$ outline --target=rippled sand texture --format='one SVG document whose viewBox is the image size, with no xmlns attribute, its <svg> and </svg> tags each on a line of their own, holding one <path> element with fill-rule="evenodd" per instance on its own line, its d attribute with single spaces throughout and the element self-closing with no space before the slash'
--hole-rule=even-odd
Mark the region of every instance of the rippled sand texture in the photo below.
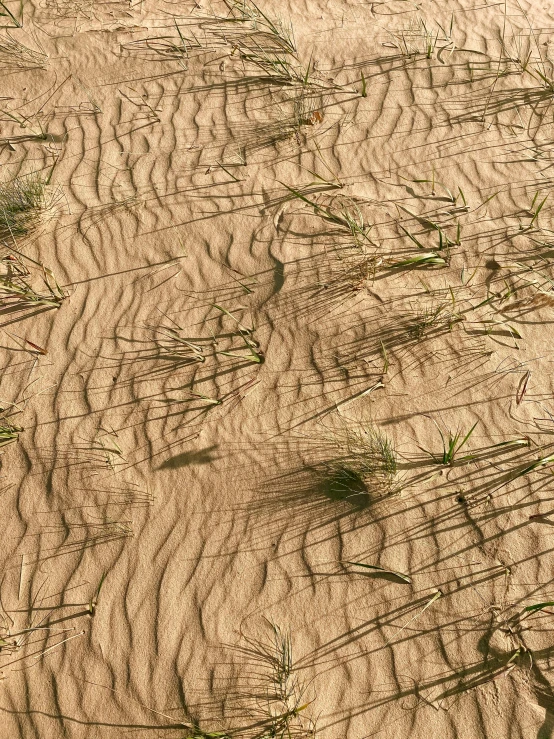
<svg viewBox="0 0 554 739">
<path fill-rule="evenodd" d="M 0 181 L 37 173 L 49 180 L 43 211 L 26 234 L 2 234 L 4 272 L 16 257 L 29 267 L 29 283 L 57 280 L 62 296 L 56 305 L 13 302 L 0 306 L 2 418 L 24 430 L 1 451 L 0 738 L 232 737 L 290 736 L 267 729 L 274 706 L 272 623 L 292 650 L 294 709 L 280 722 L 296 736 L 345 737 L 542 738 L 554 736 L 552 609 L 523 610 L 554 599 L 552 547 L 554 403 L 552 399 L 554 71 L 549 55 L 554 15 L 548 2 L 293 0 L 258 0 L 265 14 L 293 27 L 296 55 L 266 29 L 227 20 L 232 3 L 185 0 L 35 0 L 23 3 L 23 28 L 16 28 L 20 2 L 6 0 L 0 37 Z M 353 469 L 354 446 L 386 437 L 396 450 L 397 474 Z M 474 426 L 451 465 L 441 457 L 450 432 L 461 443 Z M 247 42 L 267 67 L 244 57 Z M 269 68 L 267 60 L 285 59 L 290 66 Z"/>
</svg>

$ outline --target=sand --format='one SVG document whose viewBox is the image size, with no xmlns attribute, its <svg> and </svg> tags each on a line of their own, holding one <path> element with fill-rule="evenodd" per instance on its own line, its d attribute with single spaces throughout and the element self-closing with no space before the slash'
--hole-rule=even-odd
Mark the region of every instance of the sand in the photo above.
<svg viewBox="0 0 554 739">
<path fill-rule="evenodd" d="M 266 58 L 289 59 L 288 78 L 244 60 L 249 22 L 228 23 L 224 2 L 25 0 L 21 29 L 19 1 L 6 0 L 0 42 L 20 42 L 0 52 L 0 182 L 37 173 L 49 180 L 43 209 L 26 233 L 2 237 L 2 255 L 27 265 L 33 286 L 56 280 L 63 295 L 55 306 L 0 302 L 2 418 L 23 430 L 0 450 L 2 541 L 0 603 L 0 738 L 52 739 L 316 736 L 326 739 L 423 737 L 545 739 L 554 733 L 552 611 L 524 609 L 554 599 L 552 560 L 553 347 L 552 65 L 548 56 L 554 12 L 549 2 L 466 0 L 301 0 L 258 0 L 285 39 L 292 23 L 296 58 L 269 32 L 253 36 Z M 384 440 L 395 449 L 396 473 L 379 468 Z M 457 435 L 460 448 L 452 461 L 442 450 Z M 274 672 L 290 658 L 292 671 L 279 682 Z"/>
</svg>

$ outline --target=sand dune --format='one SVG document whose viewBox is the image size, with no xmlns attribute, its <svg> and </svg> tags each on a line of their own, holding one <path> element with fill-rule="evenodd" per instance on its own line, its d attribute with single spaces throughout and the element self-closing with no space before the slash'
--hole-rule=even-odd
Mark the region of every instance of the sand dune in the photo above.
<svg viewBox="0 0 554 739">
<path fill-rule="evenodd" d="M 553 11 L 549 4 L 523 0 L 284 1 L 131 0 L 8 0 L 0 5 L 0 129 L 1 355 L 0 485 L 3 527 L 0 603 L 0 738 L 176 737 L 424 737 L 544 739 L 554 734 L 550 606 L 551 599 L 552 429 L 552 185 Z M 8 204 L 33 181 L 37 194 L 16 212 Z"/>
</svg>

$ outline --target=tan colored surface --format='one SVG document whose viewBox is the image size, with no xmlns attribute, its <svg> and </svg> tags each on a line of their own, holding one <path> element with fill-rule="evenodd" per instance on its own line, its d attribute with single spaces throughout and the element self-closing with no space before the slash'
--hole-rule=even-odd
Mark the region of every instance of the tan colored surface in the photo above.
<svg viewBox="0 0 554 739">
<path fill-rule="evenodd" d="M 316 60 L 319 77 L 343 88 L 322 97 L 323 119 L 273 146 L 284 91 L 261 80 L 246 83 L 229 47 L 191 57 L 187 72 L 175 61 L 137 48 L 139 40 L 166 34 L 177 42 L 174 17 L 183 27 L 211 7 L 208 2 L 106 2 L 26 1 L 24 26 L 11 36 L 50 55 L 45 70 L 0 70 L 1 179 L 55 165 L 52 183 L 62 194 L 51 217 L 18 248 L 51 268 L 70 295 L 59 310 L 30 317 L 2 313 L 2 401 L 30 400 L 15 421 L 25 428 L 18 443 L 1 449 L 3 608 L 14 630 L 48 623 L 12 656 L 0 650 L 0 738 L 183 737 L 179 722 L 198 721 L 205 731 L 241 724 L 233 703 L 251 682 L 255 670 L 236 648 L 266 633 L 266 618 L 289 630 L 320 737 L 546 738 L 554 734 L 551 613 L 518 620 L 524 606 L 554 599 L 551 520 L 531 517 L 552 511 L 552 472 L 548 466 L 510 480 L 533 461 L 552 452 L 552 295 L 552 195 L 530 230 L 528 208 L 539 190 L 538 204 L 551 189 L 552 91 L 500 57 L 499 35 L 532 24 L 543 54 L 554 19 L 548 2 L 505 4 L 476 0 L 359 2 L 352 0 L 264 0 L 263 8 L 293 22 L 300 58 Z M 328 437 L 370 422 L 395 441 L 404 491 L 383 500 L 334 500 L 323 494 L 314 471 L 335 452 Z M 323 202 L 337 194 L 358 199 L 380 262 L 374 280 L 340 276 L 347 250 L 343 236 L 285 190 L 317 181 L 311 172 L 345 187 L 316 196 Z M 407 211 L 446 223 L 451 241 L 460 222 L 462 244 L 451 249 L 450 266 L 401 269 L 388 266 L 419 251 L 400 226 L 413 233 L 429 251 L 438 248 L 438 234 Z M 452 16 L 455 47 L 409 57 L 392 46 L 393 36 L 421 17 L 448 30 Z M 438 427 L 466 432 L 479 420 L 464 453 L 481 450 L 479 459 L 451 468 L 433 464 L 421 448 L 440 451 Z M 177 325 L 210 356 L 203 364 L 159 358 L 155 331 Z M 263 365 L 212 352 L 240 349 L 236 322 L 213 306 L 222 306 L 253 330 L 265 357 Z M 465 320 L 414 334 L 414 318 L 443 304 Z M 412 585 L 347 569 L 343 561 L 362 561 L 410 575 Z M 103 572 L 107 573 L 94 618 L 83 614 Z M 445 187 L 456 194 L 461 187 L 469 207 L 454 212 Z M 39 120 L 49 136 L 47 141 L 28 135 Z M 527 436 L 532 446 L 490 447 Z M 30 118 L 29 128 L 21 129 L 5 111 Z M 381 388 L 383 370 L 382 341 L 390 363 Z M 240 149 L 247 166 L 232 169 Z M 506 297 L 475 308 L 495 292 Z M 362 71 L 367 81 L 367 98 L 360 97 Z M 40 357 L 24 339 L 48 350 Z M 222 403 L 190 396 L 192 390 Z"/>
</svg>

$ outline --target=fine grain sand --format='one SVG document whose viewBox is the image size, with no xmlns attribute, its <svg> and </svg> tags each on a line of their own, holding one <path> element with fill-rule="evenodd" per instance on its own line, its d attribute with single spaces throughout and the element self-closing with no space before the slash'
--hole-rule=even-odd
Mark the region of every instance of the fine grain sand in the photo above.
<svg viewBox="0 0 554 739">
<path fill-rule="evenodd" d="M 120 739 L 126 737 L 348 738 L 543 739 L 554 736 L 553 617 L 550 607 L 524 609 L 553 600 L 553 401 L 554 218 L 554 65 L 550 62 L 554 9 L 547 0 L 258 0 L 263 16 L 249 0 L 23 0 L 5 0 L 0 9 L 0 227 L 1 425 L 8 437 L 0 450 L 1 531 L 0 644 L 0 739 Z M 26 221 L 9 221 L 4 198 L 34 180 L 45 188 Z M 8 291 L 15 282 L 32 297 Z"/>
</svg>

